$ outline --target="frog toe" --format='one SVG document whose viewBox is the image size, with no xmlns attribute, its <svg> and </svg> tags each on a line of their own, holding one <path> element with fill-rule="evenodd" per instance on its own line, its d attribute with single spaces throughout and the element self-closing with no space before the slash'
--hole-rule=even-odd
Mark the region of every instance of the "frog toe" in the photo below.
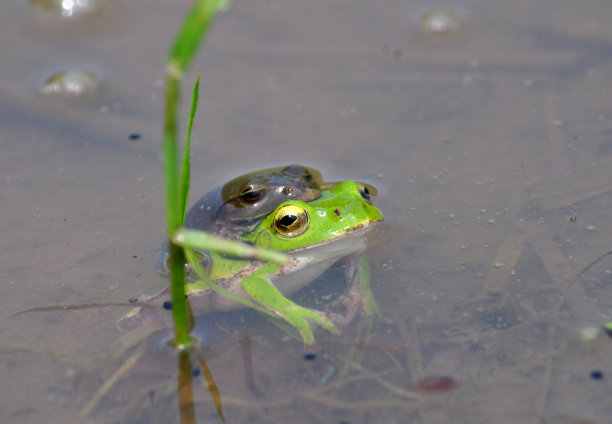
<svg viewBox="0 0 612 424">
<path fill-rule="evenodd" d="M 283 318 L 297 328 L 303 338 L 305 345 L 310 345 L 314 343 L 314 337 L 312 331 L 311 323 L 320 325 L 329 331 L 335 333 L 339 333 L 333 322 L 329 320 L 325 314 L 319 311 L 309 309 L 294 305 L 293 307 L 284 311 Z"/>
</svg>

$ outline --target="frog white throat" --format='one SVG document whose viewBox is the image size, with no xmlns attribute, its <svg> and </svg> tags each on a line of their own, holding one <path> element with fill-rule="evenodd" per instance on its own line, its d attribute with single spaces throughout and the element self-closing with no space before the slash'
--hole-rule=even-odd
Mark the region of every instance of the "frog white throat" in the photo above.
<svg viewBox="0 0 612 424">
<path fill-rule="evenodd" d="M 379 222 L 372 222 L 367 225 L 326 242 L 303 248 L 285 252 L 291 259 L 289 263 L 285 265 L 278 275 L 270 276 L 270 279 L 279 290 L 285 295 L 291 295 L 318 277 L 339 260 L 361 255 L 366 250 L 367 235 Z"/>
</svg>

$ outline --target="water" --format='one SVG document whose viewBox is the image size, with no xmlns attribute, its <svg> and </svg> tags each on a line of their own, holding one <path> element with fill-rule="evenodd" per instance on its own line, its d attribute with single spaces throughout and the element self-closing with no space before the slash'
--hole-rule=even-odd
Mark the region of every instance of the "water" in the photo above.
<svg viewBox="0 0 612 424">
<path fill-rule="evenodd" d="M 466 1 L 451 5 L 460 29 L 441 34 L 425 31 L 419 17 L 440 4 L 388 0 L 327 2 L 240 1 L 218 19 L 187 80 L 186 87 L 197 69 L 202 69 L 201 100 L 194 133 L 192 191 L 194 198 L 246 171 L 299 162 L 319 169 L 328 180 L 357 179 L 375 184 L 386 222 L 371 247 L 372 283 L 385 316 L 369 329 L 362 319 L 341 337 L 317 333 L 322 350 L 314 360 L 304 361 L 302 347 L 252 312 L 199 317 L 205 357 L 220 390 L 227 422 L 474 423 L 608 422 L 612 407 L 609 400 L 612 340 L 603 334 L 583 342 L 579 330 L 612 319 L 612 256 L 606 256 L 578 276 L 591 262 L 612 249 L 612 234 L 607 223 L 612 199 L 610 102 L 612 43 L 612 16 L 608 0 L 538 2 Z M 135 295 L 155 292 L 166 283 L 155 271 L 156 249 L 164 239 L 163 186 L 159 156 L 165 52 L 190 2 L 112 1 L 69 22 L 24 1 L 2 4 L 3 59 L 0 63 L 0 215 L 3 225 L 0 261 L 2 316 L 43 305 L 113 301 L 122 302 Z M 2 321 L 0 422 L 178 423 L 175 358 L 163 347 L 164 331 L 85 419 L 78 417 L 100 387 L 130 355 L 110 359 L 110 348 L 121 335 L 114 322 L 127 308 L 111 307 L 82 310 L 33 312 Z M 84 69 L 98 76 L 97 89 L 81 97 L 41 95 L 39 89 L 48 76 L 65 69 Z M 459 385 L 453 392 L 413 394 L 416 381 L 433 376 L 451 376 Z M 198 422 L 219 421 L 201 376 L 194 389 Z M 250 333 L 256 395 L 245 386 L 241 340 L 246 328 Z M 313 289 L 324 292 L 325 281 Z"/>
</svg>

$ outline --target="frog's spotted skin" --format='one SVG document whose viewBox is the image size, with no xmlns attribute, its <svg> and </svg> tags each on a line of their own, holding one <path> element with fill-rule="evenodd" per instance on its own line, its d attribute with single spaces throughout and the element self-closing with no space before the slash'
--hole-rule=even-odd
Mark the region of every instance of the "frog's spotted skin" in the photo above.
<svg viewBox="0 0 612 424">
<path fill-rule="evenodd" d="M 232 258 L 211 252 L 210 276 L 212 280 L 234 294 L 254 301 L 281 317 L 299 330 L 306 344 L 315 342 L 309 323 L 317 323 L 331 331 L 337 331 L 334 323 L 343 324 L 349 321 L 359 309 L 370 313 L 376 312 L 376 305 L 369 290 L 369 281 L 362 271 L 364 262 L 362 255 L 366 246 L 366 234 L 383 219 L 380 211 L 371 204 L 369 186 L 352 181 L 345 181 L 323 190 L 317 198 L 309 201 L 291 199 L 281 203 L 252 229 L 243 233 L 241 239 L 256 246 L 285 252 L 291 259 L 289 263 L 281 266 L 275 264 Z M 322 312 L 302 307 L 285 297 L 306 286 L 338 260 L 346 260 L 345 273 L 349 287 L 347 291 L 348 311 L 345 316 L 326 315 Z M 192 298 L 192 304 L 198 313 L 240 308 L 241 304 L 206 289 L 194 286 L 187 291 Z M 156 303 L 167 298 L 167 289 L 152 297 L 143 297 L 138 300 L 149 303 Z M 130 322 L 138 322 L 138 312 L 124 319 L 123 328 L 131 328 Z"/>
</svg>

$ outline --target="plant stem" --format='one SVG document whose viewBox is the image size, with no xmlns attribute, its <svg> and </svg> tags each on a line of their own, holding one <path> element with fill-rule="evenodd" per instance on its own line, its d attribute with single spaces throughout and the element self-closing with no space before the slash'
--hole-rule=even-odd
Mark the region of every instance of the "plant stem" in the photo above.
<svg viewBox="0 0 612 424">
<path fill-rule="evenodd" d="M 166 107 L 164 127 L 164 140 L 163 145 L 165 178 L 167 230 L 168 240 L 179 229 L 181 222 L 179 211 L 179 183 L 177 134 L 177 112 L 179 97 L 179 81 L 173 73 L 169 72 L 166 81 Z M 189 318 L 185 298 L 185 278 L 184 265 L 185 261 L 182 248 L 169 241 L 169 262 L 173 319 L 175 326 L 175 342 L 177 346 L 186 347 L 190 346 L 189 325 Z"/>
<path fill-rule="evenodd" d="M 164 158 L 167 225 L 167 232 L 169 241 L 169 266 L 170 272 L 172 308 L 175 327 L 175 344 L 182 349 L 190 348 L 190 337 L 189 318 L 185 292 L 184 254 L 182 249 L 171 240 L 173 236 L 183 223 L 186 198 L 180 199 L 177 130 L 177 112 L 179 101 L 180 82 L 184 72 L 195 55 L 199 45 L 215 15 L 219 8 L 227 4 L 227 0 L 199 0 L 194 5 L 179 30 L 171 48 L 166 65 L 166 97 L 163 148 Z"/>
</svg>

